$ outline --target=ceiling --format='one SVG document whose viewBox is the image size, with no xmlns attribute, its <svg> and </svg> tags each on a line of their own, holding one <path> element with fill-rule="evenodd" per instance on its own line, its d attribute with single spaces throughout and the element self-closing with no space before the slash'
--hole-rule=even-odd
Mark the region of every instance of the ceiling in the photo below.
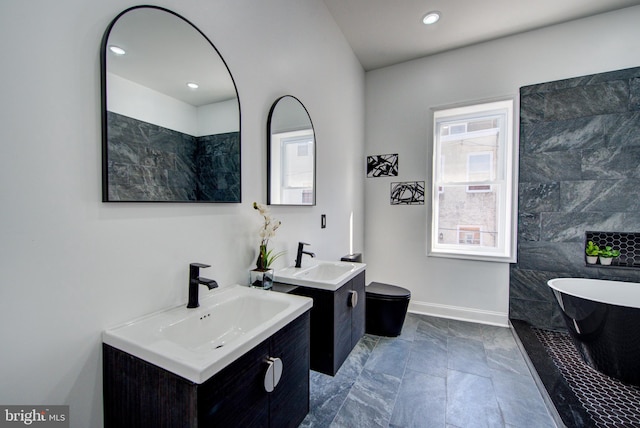
<svg viewBox="0 0 640 428">
<path fill-rule="evenodd" d="M 347 39 L 360 62 L 366 71 L 502 37 L 640 4 L 639 0 L 354 0 L 323 0 Z M 423 15 L 434 10 L 441 12 L 441 18 L 435 25 L 427 26 L 422 23 Z"/>
<path fill-rule="evenodd" d="M 188 22 L 171 13 L 152 7 L 138 7 L 120 15 L 110 31 L 107 44 L 123 48 L 128 53 L 118 56 L 107 50 L 105 54 L 108 73 L 117 75 L 127 80 L 192 105 L 199 106 L 236 98 L 236 89 L 225 63 L 207 39 Z M 187 87 L 187 82 L 195 82 L 200 86 L 196 91 Z"/>
</svg>

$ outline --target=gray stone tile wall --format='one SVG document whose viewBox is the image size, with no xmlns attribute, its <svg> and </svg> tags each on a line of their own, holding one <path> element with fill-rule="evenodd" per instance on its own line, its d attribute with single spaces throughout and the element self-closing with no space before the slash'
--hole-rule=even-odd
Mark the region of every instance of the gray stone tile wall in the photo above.
<svg viewBox="0 0 640 428">
<path fill-rule="evenodd" d="M 197 138 L 196 165 L 196 174 L 197 178 L 196 189 L 199 200 L 207 200 L 219 202 L 237 202 L 241 201 L 240 162 L 240 142 L 238 132 L 232 132 L 199 137 Z"/>
<path fill-rule="evenodd" d="M 235 132 L 199 137 L 192 136 L 111 112 L 107 112 L 109 199 L 113 201 L 191 201 L 240 202 L 240 146 L 239 133 Z"/>
<path fill-rule="evenodd" d="M 538 327 L 564 329 L 564 323 L 546 281 L 556 277 L 585 277 L 640 282 L 640 269 L 608 267 L 586 267 L 584 255 L 586 231 L 619 232 L 640 232 L 640 67 L 521 87 L 519 162 L 518 262 L 510 267 L 510 318 L 524 320 Z"/>
</svg>

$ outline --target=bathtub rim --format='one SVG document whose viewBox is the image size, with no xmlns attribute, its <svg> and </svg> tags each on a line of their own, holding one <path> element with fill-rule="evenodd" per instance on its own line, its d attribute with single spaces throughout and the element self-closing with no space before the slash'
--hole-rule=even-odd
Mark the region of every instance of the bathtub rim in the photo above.
<svg viewBox="0 0 640 428">
<path fill-rule="evenodd" d="M 640 309 L 640 283 L 599 279 L 566 277 L 564 278 L 554 278 L 547 281 L 547 285 L 554 290 L 562 293 L 587 300 L 613 305 L 626 307 Z"/>
</svg>

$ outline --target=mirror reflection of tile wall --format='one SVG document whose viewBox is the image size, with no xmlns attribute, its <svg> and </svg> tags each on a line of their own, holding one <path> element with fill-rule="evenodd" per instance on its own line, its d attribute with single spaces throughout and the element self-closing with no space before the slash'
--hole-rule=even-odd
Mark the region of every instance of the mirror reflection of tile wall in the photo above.
<svg viewBox="0 0 640 428">
<path fill-rule="evenodd" d="M 238 202 L 240 198 L 240 178 L 239 133 L 234 132 L 198 137 L 192 136 L 111 112 L 107 112 L 107 123 L 110 140 L 108 157 L 109 161 L 109 199 L 115 201 L 137 201 L 141 200 L 162 201 L 197 201 Z"/>
</svg>

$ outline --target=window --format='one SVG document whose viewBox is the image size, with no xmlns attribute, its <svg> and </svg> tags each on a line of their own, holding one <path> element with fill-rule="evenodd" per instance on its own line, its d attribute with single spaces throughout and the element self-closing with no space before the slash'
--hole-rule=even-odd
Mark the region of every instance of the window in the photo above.
<svg viewBox="0 0 640 428">
<path fill-rule="evenodd" d="M 271 190 L 273 198 L 283 204 L 313 204 L 314 193 L 313 186 L 315 162 L 314 157 L 314 137 L 312 129 L 302 129 L 304 130 L 275 133 L 271 134 L 271 177 L 272 183 Z"/>
<path fill-rule="evenodd" d="M 309 155 L 310 151 L 309 149 L 313 142 L 309 135 L 301 135 L 303 136 L 283 137 L 280 139 L 281 143 L 281 164 L 283 169 L 282 180 L 282 185 L 283 189 L 303 189 L 307 190 L 311 188 L 313 176 L 313 158 Z"/>
<path fill-rule="evenodd" d="M 438 110 L 434 112 L 433 155 L 433 187 L 429 255 L 497 261 L 515 262 L 513 188 L 514 175 L 513 164 L 515 156 L 513 122 L 513 99 Z"/>
</svg>

